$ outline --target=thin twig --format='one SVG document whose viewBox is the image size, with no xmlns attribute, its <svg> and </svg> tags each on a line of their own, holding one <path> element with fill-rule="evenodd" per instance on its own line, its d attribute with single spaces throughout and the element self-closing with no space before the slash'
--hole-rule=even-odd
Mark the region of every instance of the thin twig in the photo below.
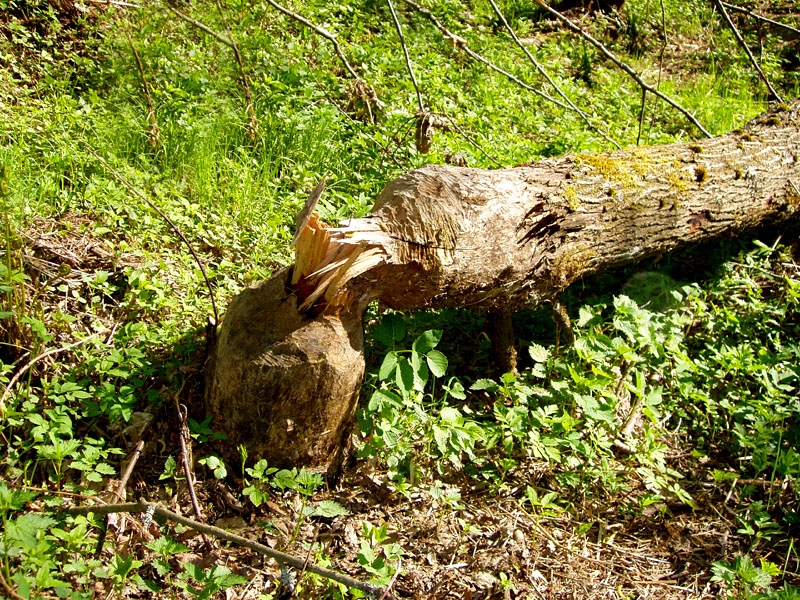
<svg viewBox="0 0 800 600">
<path fill-rule="evenodd" d="M 403 0 L 410 6 L 426 17 L 440 32 L 456 46 L 460 48 L 475 61 L 480 62 L 496 72 L 502 75 L 520 87 L 538 95 L 548 101 L 566 110 L 573 110 L 570 106 L 552 97 L 547 93 L 524 82 L 512 74 L 499 67 L 480 54 L 472 50 L 465 39 L 450 32 L 438 19 L 430 10 L 420 5 L 413 0 Z"/>
<path fill-rule="evenodd" d="M 170 520 L 195 530 L 253 550 L 277 561 L 302 570 L 305 560 L 274 550 L 264 545 L 213 526 L 194 521 L 159 506 L 141 501 L 137 503 L 107 505 L 72 507 L 67 510 L 71 514 L 86 515 L 92 513 L 99 515 L 122 512 L 133 513 L 146 512 L 149 507 L 153 507 L 153 514 Z M 348 587 L 360 590 L 375 597 L 379 596 L 384 590 L 370 583 L 360 581 L 343 574 L 327 569 L 312 563 L 305 566 L 307 571 Z"/>
<path fill-rule="evenodd" d="M 185 14 L 171 6 L 166 7 L 183 20 L 210 35 L 223 44 L 231 48 L 234 53 L 239 70 L 246 101 L 247 104 L 246 109 L 248 116 L 248 121 L 247 130 L 248 136 L 251 140 L 255 139 L 258 128 L 258 122 L 255 114 L 253 101 L 248 79 L 240 52 L 236 43 L 232 37 L 230 29 L 226 26 L 228 37 L 221 35 L 203 23 Z M 218 2 L 218 7 L 224 22 L 224 17 L 221 6 Z"/>
<path fill-rule="evenodd" d="M 5 411 L 5 401 L 10 395 L 12 389 L 20 378 L 23 375 L 36 363 L 52 355 L 67 351 L 83 344 L 96 337 L 100 334 L 95 333 L 74 343 L 47 351 L 37 356 L 31 360 L 15 373 L 7 385 L 0 400 L 0 415 Z"/>
<path fill-rule="evenodd" d="M 793 27 L 789 25 L 763 16 L 753 12 L 749 9 L 731 4 L 727 2 L 721 2 L 728 9 L 737 12 L 743 13 L 753 18 L 773 25 L 777 27 L 785 29 L 796 34 L 800 34 L 800 29 Z"/>
<path fill-rule="evenodd" d="M 162 217 L 185 244 L 196 263 L 203 277 L 208 290 L 216 325 L 219 323 L 219 317 L 214 297 L 214 291 L 203 264 L 191 244 L 183 233 L 171 219 L 146 196 L 135 187 L 121 174 L 112 167 L 95 151 L 91 147 L 84 145 L 87 151 L 95 157 L 106 169 L 111 174 L 131 192 L 145 202 L 157 213 Z"/>
<path fill-rule="evenodd" d="M 123 473 L 116 491 L 116 495 L 119 500 L 124 502 L 125 498 L 125 490 L 129 479 L 132 473 L 136 463 L 144 447 L 144 441 L 140 440 L 136 445 Z M 99 558 L 105 541 L 109 525 L 110 515 L 106 515 L 104 523 L 97 541 L 95 553 L 95 558 Z"/>
<path fill-rule="evenodd" d="M 386 587 L 384 592 L 380 599 L 381 600 L 386 600 L 389 596 L 392 588 L 394 584 L 400 573 L 401 568 L 402 564 L 402 558 L 398 558 L 397 566 L 393 575 Z"/>
<path fill-rule="evenodd" d="M 123 474 L 117 489 L 116 494 L 120 501 L 124 501 L 125 497 L 124 493 L 129 479 L 138 460 L 144 447 L 144 440 L 140 440 L 136 445 L 133 451 L 130 459 Z"/>
<path fill-rule="evenodd" d="M 345 67 L 354 79 L 361 79 L 358 75 L 348 61 L 341 48 L 335 35 L 329 32 L 325 29 L 312 23 L 302 16 L 291 11 L 273 0 L 267 0 L 267 3 L 286 15 L 313 30 L 318 34 L 330 41 L 334 48 L 335 52 L 342 62 Z"/>
<path fill-rule="evenodd" d="M 210 35 L 223 44 L 233 48 L 234 44 L 230 39 L 216 32 L 203 23 L 185 14 L 171 6 L 167 5 L 168 10 L 169 10 L 175 14 L 180 18 L 190 24 Z"/>
<path fill-rule="evenodd" d="M 638 123 L 638 128 L 637 135 L 636 146 L 640 145 L 643 128 L 645 114 L 646 104 L 646 98 L 647 92 L 643 87 L 641 90 L 641 105 Z"/>
<path fill-rule="evenodd" d="M 3 567 L 4 566 L 0 565 L 0 585 L 8 596 L 14 600 L 25 600 L 25 598 L 17 593 L 14 589 L 10 587 L 4 576 L 3 571 Z"/>
<path fill-rule="evenodd" d="M 680 112 L 699 130 L 707 137 L 711 138 L 712 136 L 695 117 L 685 108 L 676 101 L 671 98 L 654 87 L 646 83 L 633 68 L 613 54 L 609 49 L 570 19 L 554 9 L 542 0 L 535 0 L 536 3 L 565 24 L 570 29 L 574 32 L 580 35 L 599 50 L 619 68 L 627 74 L 642 88 L 648 92 L 658 97 Z"/>
<path fill-rule="evenodd" d="M 452 127 L 472 145 L 482 153 L 491 162 L 497 167 L 502 167 L 501 163 L 489 153 L 460 127 L 450 115 L 442 114 L 441 116 L 447 119 Z"/>
<path fill-rule="evenodd" d="M 95 4 L 114 6 L 125 7 L 140 9 L 143 7 L 141 5 L 115 0 L 86 0 L 89 2 Z"/>
<path fill-rule="evenodd" d="M 125 34 L 135 58 L 138 70 L 141 78 L 147 106 L 148 112 L 147 118 L 149 122 L 150 128 L 148 134 L 148 139 L 154 151 L 157 148 L 160 136 L 160 131 L 157 122 L 151 93 L 148 81 L 145 73 L 143 64 L 137 49 L 130 34 L 126 29 Z"/>
<path fill-rule="evenodd" d="M 495 12 L 513 39 L 537 70 L 569 105 L 585 121 L 589 127 L 597 132 L 606 140 L 614 145 L 618 149 L 622 148 L 619 144 L 607 134 L 593 125 L 588 116 L 570 99 L 529 51 L 516 34 L 497 4 L 494 0 L 489 0 Z"/>
<path fill-rule="evenodd" d="M 417 81 L 415 75 L 401 26 L 393 4 L 392 0 L 386 0 L 390 10 L 396 30 L 398 34 L 401 45 L 405 58 L 406 64 L 417 98 L 420 113 L 426 113 L 419 86 Z"/>
<path fill-rule="evenodd" d="M 713 0 L 724 20 L 739 44 L 744 50 L 753 66 L 761 79 L 767 87 L 772 97 L 779 102 L 783 102 L 783 100 L 764 73 L 735 24 L 734 24 L 721 0 Z"/>
<path fill-rule="evenodd" d="M 664 4 L 664 0 L 660 0 L 661 15 L 662 37 L 661 46 L 659 50 L 658 69 L 658 75 L 655 88 L 660 90 L 660 85 L 662 80 L 664 59 L 668 39 L 666 21 L 666 13 Z M 646 108 L 646 90 L 642 91 L 642 109 L 640 117 L 640 124 L 637 136 L 637 146 L 641 145 L 640 144 L 643 127 L 643 120 Z M 648 130 L 648 134 L 653 125 L 655 115 L 651 115 L 650 126 Z"/>
<path fill-rule="evenodd" d="M 202 513 L 200 509 L 195 490 L 193 473 L 190 462 L 189 447 L 187 444 L 187 438 L 189 438 L 189 433 L 185 415 L 179 401 L 179 396 L 185 385 L 185 380 L 181 385 L 180 389 L 175 393 L 173 397 L 179 421 L 179 436 L 183 468 L 191 501 L 195 515 L 197 519 L 203 519 Z M 209 551 L 213 551 L 213 546 L 205 533 L 201 533 L 204 543 Z"/>
<path fill-rule="evenodd" d="M 239 69 L 247 105 L 246 108 L 248 116 L 248 123 L 247 130 L 248 136 L 251 140 L 255 140 L 258 130 L 259 124 L 255 113 L 253 100 L 248 78 L 238 46 L 226 21 L 220 0 L 217 0 L 217 6 L 221 17 L 225 26 Z"/>
</svg>

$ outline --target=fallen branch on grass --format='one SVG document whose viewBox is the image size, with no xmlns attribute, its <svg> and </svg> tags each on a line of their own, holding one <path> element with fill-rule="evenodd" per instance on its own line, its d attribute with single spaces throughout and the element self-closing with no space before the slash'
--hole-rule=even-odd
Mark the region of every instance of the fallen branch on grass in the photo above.
<svg viewBox="0 0 800 600">
<path fill-rule="evenodd" d="M 725 3 L 720 0 L 713 0 L 724 21 L 733 34 L 735 38 L 746 54 L 750 62 L 768 89 L 772 97 L 771 100 L 776 100 L 783 103 L 783 99 L 766 76 L 764 72 L 736 26 L 730 17 L 725 7 Z"/>
<path fill-rule="evenodd" d="M 534 0 L 537 4 L 561 21 L 571 30 L 579 35 L 598 49 L 619 68 L 635 81 L 641 89 L 656 96 L 680 112 L 707 138 L 713 137 L 694 115 L 672 98 L 644 81 L 636 71 L 626 63 L 620 59 L 604 45 L 567 17 L 554 9 L 542 0 Z"/>
<path fill-rule="evenodd" d="M 12 390 L 21 377 L 34 365 L 38 362 L 50 356 L 73 349 L 97 337 L 99 334 L 95 333 L 73 343 L 62 347 L 49 350 L 33 358 L 15 373 L 7 385 L 0 399 L 0 415 L 4 414 L 5 410 L 5 402 L 10 395 Z"/>
<path fill-rule="evenodd" d="M 103 515 L 114 513 L 145 513 L 149 512 L 154 516 L 158 516 L 180 524 L 202 533 L 248 548 L 275 560 L 279 563 L 290 565 L 298 569 L 303 569 L 319 576 L 354 589 L 360 590 L 377 598 L 385 592 L 383 588 L 319 566 L 312 563 L 307 564 L 306 560 L 272 549 L 262 544 L 213 526 L 194 521 L 155 504 L 140 501 L 135 503 L 72 507 L 67 511 L 74 515 L 86 515 L 90 514 Z"/>
</svg>

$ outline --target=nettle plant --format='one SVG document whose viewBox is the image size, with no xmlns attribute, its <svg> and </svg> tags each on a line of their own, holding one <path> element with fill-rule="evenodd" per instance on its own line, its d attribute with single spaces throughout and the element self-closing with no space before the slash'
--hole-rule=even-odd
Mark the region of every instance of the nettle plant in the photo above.
<svg viewBox="0 0 800 600">
<path fill-rule="evenodd" d="M 430 459 L 443 458 L 453 466 L 461 468 L 465 456 L 476 462 L 475 448 L 485 438 L 482 429 L 471 416 L 471 409 L 463 403 L 466 398 L 465 389 L 457 378 L 444 379 L 449 365 L 446 356 L 436 349 L 442 337 L 442 330 L 429 330 L 416 337 L 409 350 L 391 350 L 385 357 L 377 374 L 377 383 L 366 408 L 359 411 L 359 423 L 366 440 L 360 451 L 361 457 L 378 456 L 385 458 L 391 478 L 402 490 L 416 482 L 420 471 L 429 466 Z M 381 327 L 376 328 L 375 334 L 387 345 L 394 346 L 406 337 L 405 327 L 401 319 L 392 317 Z M 463 402 L 459 408 L 448 401 L 452 398 Z M 445 467 L 440 461 L 435 467 L 440 473 Z"/>
<path fill-rule="evenodd" d="M 447 469 L 463 469 L 474 476 L 502 486 L 509 473 L 531 458 L 551 464 L 561 485 L 593 488 L 600 494 L 613 494 L 630 487 L 630 474 L 636 475 L 647 491 L 642 501 L 669 495 L 690 503 L 690 497 L 679 485 L 680 474 L 668 466 L 662 426 L 670 414 L 663 409 L 666 380 L 692 365 L 682 346 L 684 332 L 693 320 L 687 301 L 698 289 L 690 287 L 671 291 L 673 307 L 662 312 L 647 310 L 626 296 L 616 297 L 611 306 L 583 307 L 575 324 L 575 346 L 559 354 L 537 343 L 528 347 L 533 366 L 521 375 L 506 374 L 498 380 L 480 378 L 468 391 L 456 377 L 447 377 L 448 358 L 435 349 L 441 339 L 442 331 L 426 331 L 416 338 L 409 349 L 388 351 L 376 375 L 368 404 L 360 412 L 360 422 L 365 441 L 360 456 L 385 459 L 390 477 L 401 492 L 429 475 L 442 476 Z M 402 321 L 394 316 L 373 334 L 387 346 L 396 346 L 406 337 Z M 635 433 L 629 423 L 632 419 L 637 422 Z M 617 458 L 622 446 L 626 459 Z"/>
</svg>

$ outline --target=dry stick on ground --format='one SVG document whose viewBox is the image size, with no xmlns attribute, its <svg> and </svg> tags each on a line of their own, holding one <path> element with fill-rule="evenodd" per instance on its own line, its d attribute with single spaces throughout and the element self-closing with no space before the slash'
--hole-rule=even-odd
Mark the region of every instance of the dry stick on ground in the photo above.
<svg viewBox="0 0 800 600">
<path fill-rule="evenodd" d="M 431 11 L 412 0 L 405 0 L 406 4 L 412 7 L 425 17 L 448 39 L 453 43 L 454 47 L 459 47 L 469 56 L 475 61 L 480 62 L 496 72 L 504 76 L 517 85 L 566 110 L 573 110 L 570 106 L 552 97 L 547 93 L 532 86 L 524 82 L 512 74 L 497 66 L 486 58 L 478 53 L 472 50 L 465 39 L 453 33 L 446 28 Z"/>
<path fill-rule="evenodd" d="M 574 32 L 580 35 L 599 50 L 619 68 L 627 74 L 643 89 L 661 99 L 680 112 L 699 130 L 707 137 L 713 137 L 698 120 L 698 119 L 685 108 L 673 99 L 647 83 L 626 63 L 620 59 L 605 46 L 583 29 L 567 17 L 554 9 L 542 0 L 535 0 L 536 3 L 565 24 L 570 29 Z"/>
<path fill-rule="evenodd" d="M 186 421 L 186 416 L 183 408 L 179 402 L 179 396 L 185 384 L 185 380 L 179 390 L 175 393 L 173 397 L 179 421 L 179 436 L 183 468 L 192 505 L 195 515 L 199 519 L 203 519 L 202 513 L 199 506 L 194 486 L 194 480 L 190 457 L 190 448 L 187 444 L 187 437 L 190 441 L 190 437 Z M 206 534 L 201 532 L 202 537 L 207 550 L 212 551 L 213 547 Z"/>
<path fill-rule="evenodd" d="M 89 2 L 95 4 L 111 6 L 117 6 L 121 7 L 141 9 L 143 7 L 140 5 L 121 1 L 109 0 L 86 0 Z"/>
<path fill-rule="evenodd" d="M 5 413 L 5 402 L 10 395 L 13 388 L 22 375 L 23 375 L 36 363 L 52 355 L 67 351 L 83 344 L 92 339 L 100 335 L 96 333 L 71 344 L 47 351 L 37 356 L 24 365 L 19 371 L 13 375 L 6 387 L 0 400 L 0 414 Z"/>
<path fill-rule="evenodd" d="M 154 104 L 152 98 L 148 81 L 145 73 L 143 64 L 137 49 L 129 32 L 126 29 L 125 34 L 135 58 L 136 64 L 141 78 L 147 106 L 148 112 L 147 118 L 150 126 L 148 133 L 148 140 L 153 150 L 157 149 L 160 136 L 160 132 L 155 115 Z"/>
<path fill-rule="evenodd" d="M 753 66 L 761 79 L 767 87 L 772 97 L 779 102 L 783 102 L 782 98 L 772 85 L 755 58 L 741 34 L 731 19 L 721 0 L 713 0 L 714 4 L 739 44 L 744 50 Z"/>
<path fill-rule="evenodd" d="M 129 461 L 122 476 L 116 491 L 116 495 L 119 500 L 124 502 L 125 498 L 125 490 L 129 479 L 132 473 L 136 463 L 144 447 L 144 441 L 140 440 L 136 445 Z M 94 557 L 99 558 L 105 541 L 109 524 L 110 516 L 106 515 L 105 521 L 98 538 Z"/>
<path fill-rule="evenodd" d="M 800 29 L 793 27 L 789 25 L 763 16 L 753 12 L 749 9 L 731 4 L 726 2 L 721 2 L 727 9 L 745 14 L 753 18 L 787 30 L 796 34 L 800 34 Z"/>
<path fill-rule="evenodd" d="M 145 195 L 141 192 L 121 174 L 108 164 L 109 163 L 90 147 L 84 146 L 88 152 L 94 156 L 105 168 L 114 177 L 128 190 L 146 203 L 158 214 L 166 221 L 173 231 L 177 234 L 187 247 L 202 274 L 209 293 L 215 323 L 218 324 L 220 320 L 215 301 L 213 288 L 206 272 L 205 268 L 196 252 L 191 244 L 183 233 L 172 220 Z"/>
<path fill-rule="evenodd" d="M 392 0 L 386 0 L 390 10 L 396 30 L 398 34 L 401 45 L 405 58 L 407 68 L 416 94 L 420 113 L 425 113 L 425 108 L 419 86 L 417 81 L 415 75 L 401 26 L 393 4 Z"/>
<path fill-rule="evenodd" d="M 246 108 L 248 116 L 247 134 L 251 141 L 255 140 L 258 130 L 259 124 L 255 113 L 253 100 L 250 88 L 249 81 L 238 46 L 233 37 L 230 28 L 225 20 L 223 9 L 221 2 L 217 0 L 217 6 L 221 17 L 225 26 L 239 69 L 247 105 Z"/>
<path fill-rule="evenodd" d="M 282 564 L 287 564 L 299 569 L 304 567 L 307 571 L 348 587 L 360 590 L 375 597 L 383 593 L 384 589 L 369 583 L 360 581 L 338 572 L 324 568 L 312 563 L 305 565 L 305 560 L 272 549 L 264 545 L 213 526 L 194 521 L 154 504 L 149 504 L 142 500 L 138 503 L 92 506 L 71 507 L 68 512 L 74 515 L 86 515 L 92 513 L 98 515 L 123 512 L 130 513 L 136 513 L 145 512 L 149 509 L 153 511 L 153 515 L 162 517 L 183 525 L 201 533 L 207 534 L 253 550 L 277 561 Z"/>
<path fill-rule="evenodd" d="M 203 23 L 193 18 L 170 6 L 166 7 L 183 20 L 210 35 L 223 44 L 229 47 L 233 50 L 240 71 L 240 75 L 247 105 L 248 123 L 247 128 L 248 136 L 252 140 L 254 139 L 258 129 L 258 122 L 255 114 L 253 101 L 248 79 L 238 47 L 232 37 L 230 37 L 230 30 L 228 29 L 229 38 L 219 34 Z M 220 6 L 220 12 L 222 15 L 222 9 Z"/>
<path fill-rule="evenodd" d="M 529 51 L 516 34 L 510 25 L 502 12 L 494 0 L 489 0 L 495 12 L 514 41 L 521 49 L 535 68 L 570 106 L 587 124 L 592 129 L 596 131 L 605 139 L 612 144 L 618 149 L 622 149 L 620 145 L 606 133 L 595 126 L 590 120 L 587 114 L 577 107 Z"/>
</svg>

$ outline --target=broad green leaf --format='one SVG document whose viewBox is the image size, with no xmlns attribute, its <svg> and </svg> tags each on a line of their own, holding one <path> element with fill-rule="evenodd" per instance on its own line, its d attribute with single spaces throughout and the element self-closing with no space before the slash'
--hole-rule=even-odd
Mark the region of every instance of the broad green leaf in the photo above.
<svg viewBox="0 0 800 600">
<path fill-rule="evenodd" d="M 162 536 L 151 541 L 145 542 L 145 545 L 154 552 L 167 556 L 189 551 L 190 549 L 186 546 L 175 540 L 167 536 Z"/>
<path fill-rule="evenodd" d="M 436 425 L 433 425 L 432 429 L 437 448 L 441 454 L 446 454 L 448 450 L 449 434 L 447 430 L 443 428 Z"/>
<path fill-rule="evenodd" d="M 45 324 L 40 320 L 32 317 L 24 316 L 20 318 L 20 322 L 28 324 L 31 329 L 40 339 L 42 341 L 46 343 L 52 340 L 53 336 L 48 333 Z"/>
<path fill-rule="evenodd" d="M 776 564 L 764 559 L 765 558 L 760 558 L 760 569 L 766 574 L 774 577 L 778 577 L 782 575 L 781 569 Z"/>
<path fill-rule="evenodd" d="M 398 356 L 396 352 L 392 351 L 385 356 L 383 361 L 379 370 L 379 379 L 382 381 L 387 381 L 393 376 L 398 362 Z"/>
<path fill-rule="evenodd" d="M 243 489 L 242 494 L 249 498 L 252 503 L 255 507 L 259 507 L 268 497 L 266 493 L 254 484 Z"/>
<path fill-rule="evenodd" d="M 209 577 L 220 590 L 224 590 L 235 585 L 248 584 L 249 580 L 241 575 L 235 574 L 227 567 L 217 565 L 213 568 Z"/>
<path fill-rule="evenodd" d="M 99 473 L 105 475 L 113 475 L 117 472 L 113 467 L 108 464 L 104 462 L 100 462 L 95 466 L 95 470 Z"/>
<path fill-rule="evenodd" d="M 448 365 L 448 361 L 445 355 L 436 350 L 431 350 L 426 355 L 426 359 L 428 366 L 435 377 L 442 377 L 445 375 Z"/>
<path fill-rule="evenodd" d="M 616 420 L 614 411 L 605 408 L 593 397 L 586 395 L 574 394 L 575 403 L 583 410 L 585 416 L 589 419 L 599 421 L 604 421 L 610 424 L 614 424 Z"/>
<path fill-rule="evenodd" d="M 426 354 L 437 346 L 442 336 L 442 330 L 428 330 L 419 336 L 414 342 L 412 347 L 414 351 L 418 352 L 420 354 Z"/>
<path fill-rule="evenodd" d="M 169 456 L 165 463 L 164 471 L 162 473 L 159 478 L 159 480 L 163 480 L 171 478 L 176 475 L 177 468 L 177 464 L 176 460 L 173 456 Z"/>
<path fill-rule="evenodd" d="M 32 513 L 28 513 L 7 522 L 6 532 L 8 536 L 22 544 L 27 549 L 34 549 L 37 544 L 37 533 L 57 524 L 57 521 L 49 517 L 43 515 Z"/>
<path fill-rule="evenodd" d="M 380 322 L 372 328 L 373 337 L 388 348 L 394 348 L 396 342 L 402 341 L 405 338 L 406 332 L 404 319 L 398 315 L 394 314 L 386 314 Z"/>
<path fill-rule="evenodd" d="M 429 370 L 426 363 L 421 360 L 421 356 L 417 353 L 412 351 L 412 361 L 411 365 L 414 373 L 414 387 L 418 392 L 423 392 L 429 378 Z"/>
<path fill-rule="evenodd" d="M 453 407 L 446 406 L 440 410 L 440 418 L 445 422 L 452 424 L 458 424 L 461 419 L 461 414 L 459 410 Z"/>
<path fill-rule="evenodd" d="M 290 489 L 296 490 L 299 488 L 299 484 L 297 480 L 298 473 L 296 468 L 290 469 L 282 469 L 276 472 L 273 477 L 273 485 L 281 489 L 281 490 Z"/>
<path fill-rule="evenodd" d="M 576 324 L 580 327 L 584 327 L 591 322 L 595 315 L 590 307 L 586 306 L 582 306 L 579 310 L 579 317 Z"/>
<path fill-rule="evenodd" d="M 342 516 L 350 514 L 348 509 L 336 501 L 330 500 L 321 500 L 314 509 L 314 516 L 329 518 L 333 518 L 337 516 Z"/>
<path fill-rule="evenodd" d="M 724 471 L 717 469 L 712 469 L 712 476 L 715 482 L 723 482 L 737 479 L 741 477 L 741 474 L 737 472 L 730 472 Z"/>
<path fill-rule="evenodd" d="M 463 386 L 459 380 L 454 377 L 453 376 L 447 384 L 443 386 L 446 391 L 453 397 L 460 400 L 466 400 L 466 394 Z"/>
<path fill-rule="evenodd" d="M 469 389 L 478 391 L 483 390 L 493 393 L 497 392 L 500 389 L 497 383 L 490 379 L 482 378 L 474 382 Z"/>
<path fill-rule="evenodd" d="M 380 410 L 385 403 L 393 406 L 400 406 L 402 402 L 401 398 L 398 395 L 391 391 L 382 389 L 376 389 L 373 393 L 368 404 L 368 410 L 374 412 Z"/>
<path fill-rule="evenodd" d="M 399 361 L 395 375 L 395 380 L 398 387 L 405 396 L 409 395 L 414 389 L 414 385 L 415 381 L 414 372 L 410 363 L 402 356 Z"/>
<path fill-rule="evenodd" d="M 543 363 L 547 361 L 550 355 L 550 351 L 544 347 L 538 344 L 534 343 L 529 346 L 529 353 L 531 357 L 535 362 L 539 363 Z"/>
<path fill-rule="evenodd" d="M 7 486 L 5 482 L 0 482 L 0 510 L 20 510 L 29 502 L 38 496 L 38 493 L 26 490 L 12 490 Z"/>
</svg>

